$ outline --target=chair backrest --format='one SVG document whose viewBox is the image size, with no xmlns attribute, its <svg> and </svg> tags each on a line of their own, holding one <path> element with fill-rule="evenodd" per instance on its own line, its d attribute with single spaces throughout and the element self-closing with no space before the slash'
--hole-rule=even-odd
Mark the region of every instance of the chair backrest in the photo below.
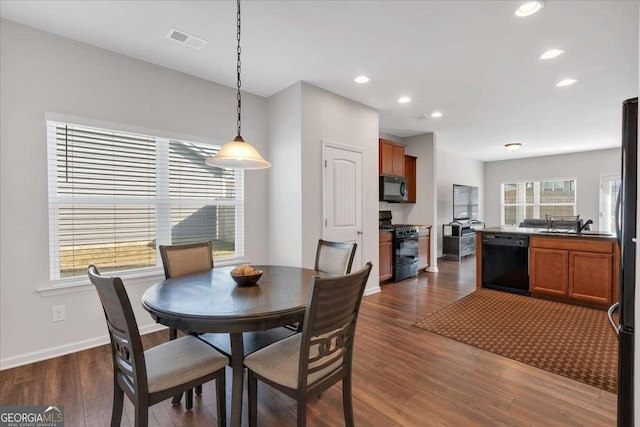
<svg viewBox="0 0 640 427">
<path fill-rule="evenodd" d="M 114 369 L 120 383 L 127 386 L 129 394 L 146 396 L 148 389 L 143 347 L 132 307 L 122 280 L 118 277 L 102 277 L 95 265 L 91 265 L 87 268 L 90 280 L 97 290 L 104 312 L 111 342 Z"/>
<path fill-rule="evenodd" d="M 314 270 L 328 274 L 341 275 L 350 274 L 355 253 L 357 247 L 357 243 L 349 243 L 325 241 L 320 239 L 318 243 Z"/>
<path fill-rule="evenodd" d="M 177 245 L 160 245 L 159 248 L 164 268 L 165 276 L 167 279 L 207 270 L 213 268 L 212 245 L 210 241 Z"/>
<path fill-rule="evenodd" d="M 360 305 L 366 284 L 373 264 L 369 261 L 362 270 L 349 275 L 330 277 L 316 277 L 312 278 L 311 291 L 303 325 L 301 351 L 298 372 L 298 389 L 302 391 L 307 385 L 328 380 L 332 378 L 341 379 L 346 372 L 351 369 L 355 328 Z"/>
</svg>

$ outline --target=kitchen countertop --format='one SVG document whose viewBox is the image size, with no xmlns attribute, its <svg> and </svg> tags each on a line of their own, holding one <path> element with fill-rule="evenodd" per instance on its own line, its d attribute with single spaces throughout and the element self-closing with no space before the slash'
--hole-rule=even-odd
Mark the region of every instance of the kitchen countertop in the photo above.
<svg viewBox="0 0 640 427">
<path fill-rule="evenodd" d="M 566 238 L 581 238 L 594 239 L 617 240 L 615 235 L 600 231 L 583 231 L 579 233 L 571 232 L 564 232 L 546 231 L 546 229 L 517 227 L 513 226 L 503 226 L 499 227 L 493 227 L 478 229 L 475 232 L 490 233 L 517 234 L 535 235 L 543 237 Z"/>
</svg>

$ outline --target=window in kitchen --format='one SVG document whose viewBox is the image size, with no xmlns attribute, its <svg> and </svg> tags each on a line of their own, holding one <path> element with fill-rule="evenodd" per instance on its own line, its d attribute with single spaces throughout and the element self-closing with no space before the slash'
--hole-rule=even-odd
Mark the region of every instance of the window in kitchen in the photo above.
<svg viewBox="0 0 640 427">
<path fill-rule="evenodd" d="M 95 264 L 103 272 L 135 270 L 141 274 L 162 271 L 158 250 L 159 244 L 177 244 L 208 240 L 213 242 L 214 256 L 217 260 L 241 258 L 243 254 L 243 171 L 205 165 L 204 160 L 219 149 L 209 145 L 56 122 L 48 122 L 50 273 L 51 280 L 65 282 L 75 277 L 85 277 L 88 264 Z"/>
<path fill-rule="evenodd" d="M 546 215 L 561 216 L 568 216 L 575 215 L 576 209 L 576 179 L 559 179 L 555 180 L 534 181 L 507 183 L 502 184 L 502 225 L 513 225 L 517 226 L 525 219 L 539 218 L 545 219 Z"/>
<path fill-rule="evenodd" d="M 616 235 L 616 221 L 615 217 L 616 213 L 616 204 L 618 195 L 621 185 L 621 179 L 619 174 L 613 174 L 609 175 L 602 175 L 601 178 L 600 203 L 600 229 Z"/>
</svg>

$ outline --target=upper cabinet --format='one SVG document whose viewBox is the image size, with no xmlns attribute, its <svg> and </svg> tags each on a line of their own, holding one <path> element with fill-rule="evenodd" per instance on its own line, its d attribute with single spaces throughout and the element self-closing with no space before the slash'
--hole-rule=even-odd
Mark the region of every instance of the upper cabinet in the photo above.
<svg viewBox="0 0 640 427">
<path fill-rule="evenodd" d="M 381 139 L 379 141 L 379 175 L 387 175 L 405 177 L 405 163 L 404 146 L 392 141 Z"/>
</svg>

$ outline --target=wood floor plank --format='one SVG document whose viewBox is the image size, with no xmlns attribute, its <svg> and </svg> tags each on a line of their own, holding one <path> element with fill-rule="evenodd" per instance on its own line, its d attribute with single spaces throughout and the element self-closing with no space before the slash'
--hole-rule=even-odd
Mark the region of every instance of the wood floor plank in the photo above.
<svg viewBox="0 0 640 427">
<path fill-rule="evenodd" d="M 383 291 L 363 299 L 355 340 L 353 378 L 353 395 L 356 424 L 360 426 L 536 426 L 615 426 L 616 395 L 411 326 L 416 321 L 443 308 L 475 290 L 475 258 L 459 261 L 440 261 L 438 273 L 422 273 L 419 277 L 381 286 Z M 71 355 L 0 372 L 0 404 L 43 405 L 50 399 L 64 402 L 68 426 L 109 426 L 112 392 L 112 365 L 109 346 L 102 346 Z M 150 426 L 210 426 L 216 423 L 215 382 L 204 384 L 202 396 L 194 398 L 194 410 L 185 412 L 184 405 L 172 406 L 169 400 L 152 407 L 149 416 Z M 295 401 L 260 383 L 259 388 L 258 421 L 261 426 L 295 426 Z M 307 420 L 310 427 L 331 427 L 343 424 L 341 385 L 337 384 L 309 403 Z M 147 348 L 168 341 L 168 332 L 161 331 L 143 336 L 143 345 Z M 133 407 L 126 398 L 121 427 L 133 426 Z M 230 400 L 231 371 L 227 368 L 227 404 Z M 245 392 L 242 425 L 247 425 L 246 396 Z"/>
</svg>

